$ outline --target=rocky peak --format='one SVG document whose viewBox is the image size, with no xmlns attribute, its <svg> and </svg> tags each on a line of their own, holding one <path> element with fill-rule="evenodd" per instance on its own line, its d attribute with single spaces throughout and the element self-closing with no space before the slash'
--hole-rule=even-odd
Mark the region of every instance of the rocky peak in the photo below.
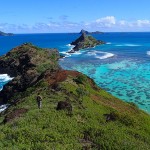
<svg viewBox="0 0 150 150">
<path fill-rule="evenodd" d="M 84 34 L 89 34 L 89 32 L 83 29 L 80 31 L 80 34 L 86 33 Z"/>
<path fill-rule="evenodd" d="M 55 49 L 44 49 L 40 48 L 28 43 L 26 43 L 13 49 L 5 55 L 1 57 L 0 58 L 0 74 L 7 74 L 14 78 L 14 79 L 4 86 L 3 89 L 0 93 L 0 103 L 4 103 L 13 95 L 17 92 L 19 92 L 23 91 L 27 88 L 35 84 L 38 80 L 41 75 L 42 74 L 48 69 L 52 70 L 56 70 L 60 69 L 60 68 L 57 61 L 59 57 L 59 52 Z"/>
<path fill-rule="evenodd" d="M 105 44 L 106 43 L 100 40 L 95 39 L 93 36 L 89 35 L 87 35 L 84 31 L 81 36 L 71 43 L 71 45 L 74 45 L 76 47 L 72 48 L 74 49 L 70 51 L 70 53 L 74 53 L 74 52 L 79 50 L 82 49 L 93 47 L 97 45 Z"/>
</svg>

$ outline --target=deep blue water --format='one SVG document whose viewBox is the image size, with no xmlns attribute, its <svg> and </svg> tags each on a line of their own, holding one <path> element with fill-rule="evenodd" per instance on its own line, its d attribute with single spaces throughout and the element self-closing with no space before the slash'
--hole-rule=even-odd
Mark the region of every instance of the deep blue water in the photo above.
<svg viewBox="0 0 150 150">
<path fill-rule="evenodd" d="M 65 53 L 72 48 L 68 44 L 77 38 L 80 34 L 23 34 L 12 36 L 6 36 L 0 37 L 0 55 L 4 54 L 14 47 L 26 42 L 30 42 L 38 46 L 45 48 L 49 48 L 53 47 L 58 48 L 60 52 L 67 56 L 60 60 L 60 64 L 63 68 L 77 70 L 81 72 L 86 74 L 95 80 L 98 85 L 112 94 L 117 97 L 125 101 L 132 102 L 136 103 L 140 108 L 150 113 L 150 33 L 104 33 L 106 34 L 101 34 L 93 35 L 98 39 L 105 40 L 107 44 L 93 48 L 82 50 L 75 54 L 70 55 Z M 0 76 L 0 85 L 2 86 L 6 81 L 6 76 Z"/>
</svg>

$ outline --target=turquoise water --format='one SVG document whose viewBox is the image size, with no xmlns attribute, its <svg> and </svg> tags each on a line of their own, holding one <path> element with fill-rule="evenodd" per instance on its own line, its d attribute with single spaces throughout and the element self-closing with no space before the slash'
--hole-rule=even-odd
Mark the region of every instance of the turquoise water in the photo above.
<svg viewBox="0 0 150 150">
<path fill-rule="evenodd" d="M 98 85 L 113 95 L 125 101 L 129 102 L 133 102 L 137 104 L 140 108 L 150 113 L 150 33 L 104 33 L 106 34 L 94 35 L 94 36 L 99 39 L 103 40 L 107 42 L 107 44 L 102 46 L 98 46 L 94 48 L 87 49 L 71 55 L 66 52 L 72 48 L 68 44 L 79 36 L 78 34 L 37 34 L 17 35 L 10 37 L 0 37 L 0 55 L 4 54 L 12 48 L 25 42 L 32 42 L 32 43 L 42 47 L 54 47 L 58 48 L 61 53 L 67 57 L 60 60 L 60 64 L 63 68 L 68 69 L 77 70 L 93 78 Z M 4 83 L 0 78 L 0 84 L 3 85 Z"/>
<path fill-rule="evenodd" d="M 74 66 L 73 68 L 86 74 L 95 80 L 95 81 L 98 85 L 112 94 L 117 97 L 128 102 L 133 102 L 139 105 L 139 107 L 147 111 L 150 111 L 150 92 L 149 88 L 150 82 L 150 64 L 141 64 L 143 65 L 130 61 L 132 60 L 123 60 L 125 61 L 111 63 L 107 63 L 102 65 L 96 64 L 95 65 L 89 64 L 83 64 L 78 66 Z"/>
</svg>

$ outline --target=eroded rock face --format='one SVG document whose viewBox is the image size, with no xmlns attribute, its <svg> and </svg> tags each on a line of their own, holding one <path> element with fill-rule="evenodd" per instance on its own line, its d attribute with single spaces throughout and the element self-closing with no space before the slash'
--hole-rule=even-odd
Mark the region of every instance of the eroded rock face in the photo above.
<svg viewBox="0 0 150 150">
<path fill-rule="evenodd" d="M 17 47 L 13 49 L 5 55 L 1 57 L 0 58 L 0 74 L 7 74 L 14 78 L 14 79 L 5 85 L 0 93 L 0 104 L 7 103 L 10 97 L 14 95 L 15 93 L 24 91 L 25 90 L 29 87 L 35 84 L 39 79 L 41 75 L 42 74 L 48 69 L 53 70 L 53 69 L 57 70 L 61 68 L 59 66 L 57 62 L 57 61 L 59 57 L 59 52 L 55 49 L 42 49 L 32 45 L 33 44 L 24 44 L 22 45 Z"/>
</svg>

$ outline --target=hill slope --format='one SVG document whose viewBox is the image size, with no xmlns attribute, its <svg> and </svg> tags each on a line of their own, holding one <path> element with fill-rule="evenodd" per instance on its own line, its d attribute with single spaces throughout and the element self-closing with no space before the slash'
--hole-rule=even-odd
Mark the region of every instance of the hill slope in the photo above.
<svg viewBox="0 0 150 150">
<path fill-rule="evenodd" d="M 1 99 L 2 102 L 12 104 L 5 112 L 1 113 L 0 122 L 1 120 L 0 131 L 0 149 L 8 150 L 17 149 L 45 150 L 49 150 L 53 149 L 60 150 L 95 149 L 109 150 L 113 149 L 118 150 L 122 150 L 126 149 L 131 150 L 146 150 L 150 149 L 150 116 L 144 112 L 138 109 L 135 105 L 123 102 L 96 86 L 92 79 L 76 71 L 69 71 L 61 69 L 57 63 L 58 55 L 57 51 L 50 52 L 34 46 L 30 44 L 25 44 L 14 49 L 8 54 L 0 58 L 4 65 L 7 61 L 11 64 L 10 58 L 15 58 L 15 62 L 26 53 L 30 57 L 30 61 L 25 62 L 23 66 L 18 62 L 23 67 L 25 67 L 24 73 L 35 71 L 38 77 L 34 80 L 33 84 L 25 84 L 25 87 L 21 90 L 13 91 L 14 85 L 21 85 L 18 83 L 24 81 L 26 75 L 23 75 L 17 71 L 18 67 L 15 67 L 13 74 L 18 75 L 5 86 L 3 91 L 0 94 L 3 93 L 6 99 Z M 38 92 L 42 98 L 42 108 L 39 110 L 36 100 Z M 50 64 L 43 68 L 45 69 L 36 69 L 46 63 Z M 30 62 L 35 65 L 26 65 Z M 8 71 L 6 70 L 2 69 L 2 71 Z M 10 89 L 10 96 L 8 89 Z"/>
</svg>

